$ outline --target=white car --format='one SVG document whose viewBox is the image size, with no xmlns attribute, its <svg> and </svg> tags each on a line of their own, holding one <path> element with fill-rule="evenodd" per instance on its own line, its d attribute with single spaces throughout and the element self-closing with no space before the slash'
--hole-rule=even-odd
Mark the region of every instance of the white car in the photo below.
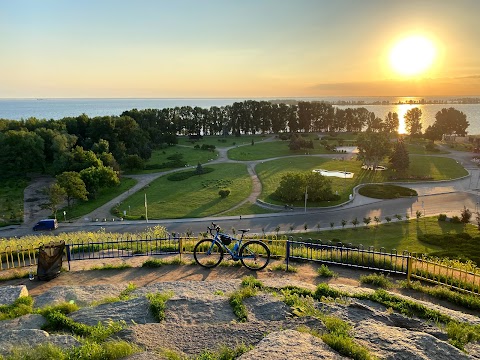
<svg viewBox="0 0 480 360">
<path fill-rule="evenodd" d="M 372 165 L 367 165 L 365 164 L 360 168 L 368 170 L 383 171 L 388 169 L 384 166 L 378 165 L 374 168 L 374 166 Z"/>
</svg>

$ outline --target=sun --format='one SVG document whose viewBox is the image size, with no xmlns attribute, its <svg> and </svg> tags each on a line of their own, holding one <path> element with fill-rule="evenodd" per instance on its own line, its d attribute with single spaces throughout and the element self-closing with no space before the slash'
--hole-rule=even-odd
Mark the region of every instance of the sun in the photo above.
<svg viewBox="0 0 480 360">
<path fill-rule="evenodd" d="M 436 49 L 432 41 L 425 37 L 421 36 L 411 36 L 401 40 L 393 46 L 390 52 L 390 64 L 394 71 L 403 76 L 412 76 L 419 75 L 427 71 L 432 65 L 436 56 Z"/>
</svg>

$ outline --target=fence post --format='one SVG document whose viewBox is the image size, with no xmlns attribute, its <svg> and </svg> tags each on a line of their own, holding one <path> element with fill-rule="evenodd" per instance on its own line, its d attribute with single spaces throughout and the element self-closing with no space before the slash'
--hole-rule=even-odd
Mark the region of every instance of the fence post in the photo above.
<svg viewBox="0 0 480 360">
<path fill-rule="evenodd" d="M 412 263 L 412 257 L 409 255 L 407 258 L 407 282 L 410 287 L 411 281 Z"/>
<path fill-rule="evenodd" d="M 182 259 L 183 248 L 182 247 L 183 243 L 182 238 L 181 236 L 178 240 L 179 244 L 179 251 L 180 263 Z"/>
<path fill-rule="evenodd" d="M 70 265 L 71 257 L 70 248 L 70 244 L 66 244 L 65 247 L 67 259 L 68 265 L 69 272 L 70 270 Z"/>
<path fill-rule="evenodd" d="M 288 239 L 286 242 L 286 270 L 288 273 L 289 269 L 289 264 L 290 248 L 290 242 Z"/>
</svg>

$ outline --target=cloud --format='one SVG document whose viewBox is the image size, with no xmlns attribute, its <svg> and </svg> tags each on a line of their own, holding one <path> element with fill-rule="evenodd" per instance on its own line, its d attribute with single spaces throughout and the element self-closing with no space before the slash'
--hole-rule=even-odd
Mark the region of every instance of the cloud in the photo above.
<svg viewBox="0 0 480 360">
<path fill-rule="evenodd" d="M 414 80 L 388 80 L 357 82 L 331 83 L 318 84 L 311 87 L 307 90 L 313 95 L 318 96 L 447 96 L 460 95 L 465 96 L 480 95 L 480 75 L 471 75 L 459 77 L 422 79 Z"/>
</svg>

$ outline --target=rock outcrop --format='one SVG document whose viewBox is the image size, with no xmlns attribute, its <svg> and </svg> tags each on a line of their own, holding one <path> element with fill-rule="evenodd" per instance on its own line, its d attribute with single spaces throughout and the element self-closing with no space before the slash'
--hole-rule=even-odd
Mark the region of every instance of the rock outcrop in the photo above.
<svg viewBox="0 0 480 360">
<path fill-rule="evenodd" d="M 240 343 L 252 348 L 241 356 L 241 360 L 258 359 L 340 359 L 345 358 L 331 348 L 319 337 L 311 334 L 322 334 L 327 330 L 321 320 L 313 317 L 297 317 L 297 313 L 283 302 L 280 293 L 259 292 L 243 302 L 248 312 L 248 320 L 242 323 L 238 321 L 229 303 L 229 294 L 240 288 L 240 280 L 220 281 L 160 282 L 137 289 L 130 293 L 130 299 L 112 302 L 112 298 L 118 297 L 128 284 L 118 284 L 106 286 L 61 286 L 55 287 L 36 297 L 34 304 L 36 308 L 71 301 L 84 306 L 69 316 L 73 321 L 90 325 L 112 321 L 124 321 L 128 327 L 113 336 L 138 344 L 146 352 L 129 356 L 129 360 L 154 359 L 163 359 L 159 349 L 167 349 L 185 356 L 196 356 L 206 349 L 214 351 L 223 346 L 234 347 Z M 351 299 L 338 301 L 315 302 L 315 308 L 351 323 L 353 340 L 367 349 L 372 355 L 385 359 L 466 359 L 478 357 L 480 346 L 476 343 L 469 344 L 464 353 L 450 344 L 446 332 L 431 322 L 405 316 L 372 301 Z M 0 321 L 0 354 L 8 354 L 15 346 L 31 346 L 46 342 L 64 347 L 79 346 L 78 341 L 73 336 L 64 334 L 50 334 L 42 329 L 46 320 L 40 315 L 29 314 L 12 320 Z M 165 320 L 159 323 L 151 313 L 147 294 L 159 292 L 168 293 L 170 297 L 166 304 Z M 428 305 L 453 318 L 475 324 L 479 323 L 478 317 L 436 305 Z M 13 303 L 18 296 L 26 295 L 25 290 L 0 287 L 0 298 L 10 299 L 8 303 Z M 279 281 L 269 279 L 263 283 L 273 288 L 291 285 L 312 289 L 313 285 L 283 280 Z M 351 292 L 371 292 L 371 289 L 342 286 L 341 290 Z M 97 305 L 100 300 L 108 298 L 108 302 Z"/>
</svg>

